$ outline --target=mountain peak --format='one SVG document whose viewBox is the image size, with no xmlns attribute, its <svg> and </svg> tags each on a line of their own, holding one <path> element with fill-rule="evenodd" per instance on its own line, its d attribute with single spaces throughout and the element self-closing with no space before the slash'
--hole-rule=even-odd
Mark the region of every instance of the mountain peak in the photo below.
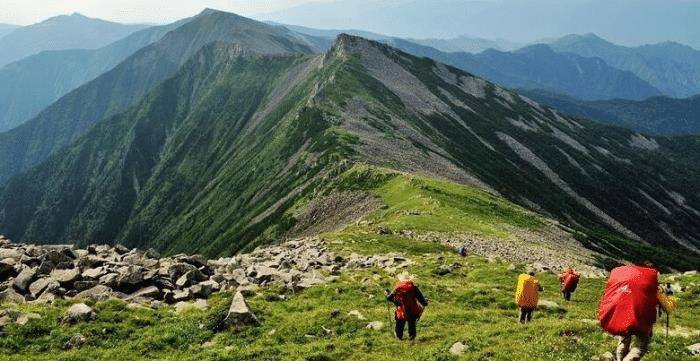
<svg viewBox="0 0 700 361">
<path fill-rule="evenodd" d="M 549 45 L 545 44 L 535 44 L 533 45 L 527 46 L 517 50 L 516 53 L 527 54 L 531 54 L 550 55 L 555 53 L 554 51 Z"/>
<path fill-rule="evenodd" d="M 250 20 L 252 20 L 231 12 L 220 10 L 212 8 L 205 8 L 196 16 L 209 16 L 214 15 L 225 16 L 235 18 L 244 18 Z"/>
<path fill-rule="evenodd" d="M 345 33 L 341 33 L 336 38 L 334 45 L 331 50 L 331 52 L 341 56 L 348 55 L 356 55 L 365 53 L 370 49 L 391 49 L 388 45 Z"/>
<path fill-rule="evenodd" d="M 553 41 L 554 44 L 561 43 L 568 43 L 583 42 L 591 44 L 598 44 L 613 45 L 609 41 L 601 37 L 594 33 L 587 33 L 583 34 L 572 34 L 566 35 Z"/>
</svg>

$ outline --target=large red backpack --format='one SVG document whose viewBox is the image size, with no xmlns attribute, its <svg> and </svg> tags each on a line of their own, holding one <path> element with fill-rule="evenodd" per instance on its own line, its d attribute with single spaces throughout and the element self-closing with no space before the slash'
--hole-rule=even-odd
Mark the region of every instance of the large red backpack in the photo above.
<svg viewBox="0 0 700 361">
<path fill-rule="evenodd" d="M 580 278 L 580 274 L 573 271 L 569 271 L 564 273 L 559 276 L 560 280 L 562 283 L 562 292 L 574 292 L 576 289 Z"/>
<path fill-rule="evenodd" d="M 615 335 L 640 334 L 646 334 L 650 333 L 656 320 L 657 291 L 658 287 L 658 273 L 653 267 L 636 266 L 623 266 L 613 269 L 608 280 L 605 291 L 600 303 L 598 314 L 598 319 L 602 328 L 609 333 Z"/>
<path fill-rule="evenodd" d="M 405 281 L 397 284 L 394 290 L 394 301 L 396 302 L 397 306 L 395 313 L 396 319 L 404 321 L 418 319 L 422 315 L 423 307 L 418 304 L 415 294 L 415 284 L 410 281 Z"/>
</svg>

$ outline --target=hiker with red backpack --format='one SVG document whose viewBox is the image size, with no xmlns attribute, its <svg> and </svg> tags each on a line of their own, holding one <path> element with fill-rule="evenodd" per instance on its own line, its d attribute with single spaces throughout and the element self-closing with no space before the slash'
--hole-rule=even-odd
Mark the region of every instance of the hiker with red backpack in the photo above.
<svg viewBox="0 0 700 361">
<path fill-rule="evenodd" d="M 429 304 L 409 274 L 404 272 L 397 277 L 399 282 L 395 286 L 392 292 L 386 291 L 386 299 L 395 305 L 394 320 L 395 318 L 395 335 L 399 340 L 403 340 L 404 330 L 407 323 L 408 327 L 409 340 L 415 340 L 417 332 L 417 323 L 421 316 L 425 307 Z"/>
<path fill-rule="evenodd" d="M 571 300 L 572 293 L 576 290 L 580 278 L 580 274 L 576 272 L 574 268 L 568 268 L 565 272 L 559 275 L 559 278 L 562 284 L 561 291 L 564 300 L 569 301 Z"/>
<path fill-rule="evenodd" d="M 612 270 L 599 306 L 598 319 L 602 328 L 607 332 L 618 337 L 619 342 L 616 351 L 616 361 L 639 361 L 648 351 L 648 346 L 651 338 L 653 326 L 656 321 L 656 305 L 660 305 L 668 315 L 675 309 L 675 303 L 667 297 L 659 286 L 659 272 L 649 263 L 644 264 L 620 266 Z M 633 337 L 636 342 L 636 347 L 631 347 Z"/>
</svg>

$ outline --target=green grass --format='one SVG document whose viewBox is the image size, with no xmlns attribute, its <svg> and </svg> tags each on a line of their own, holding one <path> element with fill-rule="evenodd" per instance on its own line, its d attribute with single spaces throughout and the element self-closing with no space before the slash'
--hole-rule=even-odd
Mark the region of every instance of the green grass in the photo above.
<svg viewBox="0 0 700 361">
<path fill-rule="evenodd" d="M 516 323 L 517 312 L 513 302 L 513 290 L 519 269 L 509 270 L 507 264 L 490 262 L 478 257 L 462 258 L 431 245 L 402 249 L 416 263 L 409 268 L 431 303 L 419 325 L 419 338 L 414 342 L 400 342 L 394 339 L 386 327 L 380 331 L 365 329 L 367 322 L 377 320 L 387 322 L 388 310 L 382 296 L 383 290 L 392 286 L 394 277 L 377 268 L 345 272 L 338 281 L 295 294 L 287 293 L 287 300 L 269 302 L 265 295 L 283 292 L 275 288 L 264 289 L 248 302 L 261 321 L 262 326 L 241 331 L 213 331 L 232 297 L 228 292 L 213 296 L 208 311 L 191 311 L 179 316 L 170 310 L 130 309 L 117 300 L 94 305 L 98 315 L 97 321 L 70 326 L 59 324 L 58 319 L 71 302 L 61 301 L 49 306 L 20 306 L 22 310 L 39 312 L 43 317 L 24 326 L 8 326 L 0 340 L 0 360 L 269 360 L 383 360 L 390 358 L 409 360 L 452 360 L 448 350 L 454 342 L 461 341 L 470 346 L 463 360 L 585 360 L 615 348 L 615 340 L 605 334 L 592 322 L 604 283 L 604 279 L 583 279 L 571 303 L 563 304 L 558 293 L 559 285 L 554 275 L 539 275 L 545 289 L 543 299 L 554 300 L 565 308 L 560 311 L 536 311 L 533 322 L 525 326 Z M 659 327 L 646 360 L 657 361 L 690 360 L 685 347 L 696 342 L 700 342 L 700 338 L 663 337 Z M 696 283 L 695 290 L 681 294 L 680 307 L 671 324 L 696 329 L 700 328 L 697 285 L 700 277 L 679 279 L 683 284 Z M 77 332 L 88 338 L 88 344 L 80 349 L 63 351 L 60 346 Z M 367 242 L 330 243 L 333 248 L 346 251 L 367 251 Z M 460 264 L 453 273 L 441 277 L 432 273 L 439 265 Z M 393 237 L 380 237 L 373 243 L 397 246 Z M 350 310 L 360 310 L 368 320 L 362 321 L 347 315 Z"/>
<path fill-rule="evenodd" d="M 342 176 L 336 189 L 357 189 L 368 190 L 381 199 L 385 206 L 368 217 L 369 222 L 376 226 L 395 231 L 408 230 L 422 232 L 434 231 L 441 232 L 472 232 L 507 239 L 510 235 L 503 226 L 509 226 L 530 229 L 538 229 L 544 224 L 540 217 L 514 204 L 475 188 L 437 179 L 406 174 L 366 165 L 356 165 Z"/>
</svg>

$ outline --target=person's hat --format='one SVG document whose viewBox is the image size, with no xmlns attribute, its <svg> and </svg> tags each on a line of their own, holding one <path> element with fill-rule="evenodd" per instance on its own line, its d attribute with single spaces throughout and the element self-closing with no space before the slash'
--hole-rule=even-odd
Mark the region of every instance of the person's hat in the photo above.
<svg viewBox="0 0 700 361">
<path fill-rule="evenodd" d="M 397 279 L 402 282 L 408 281 L 412 281 L 414 280 L 414 276 L 409 273 L 405 271 L 403 272 L 402 272 L 397 275 Z"/>
</svg>

